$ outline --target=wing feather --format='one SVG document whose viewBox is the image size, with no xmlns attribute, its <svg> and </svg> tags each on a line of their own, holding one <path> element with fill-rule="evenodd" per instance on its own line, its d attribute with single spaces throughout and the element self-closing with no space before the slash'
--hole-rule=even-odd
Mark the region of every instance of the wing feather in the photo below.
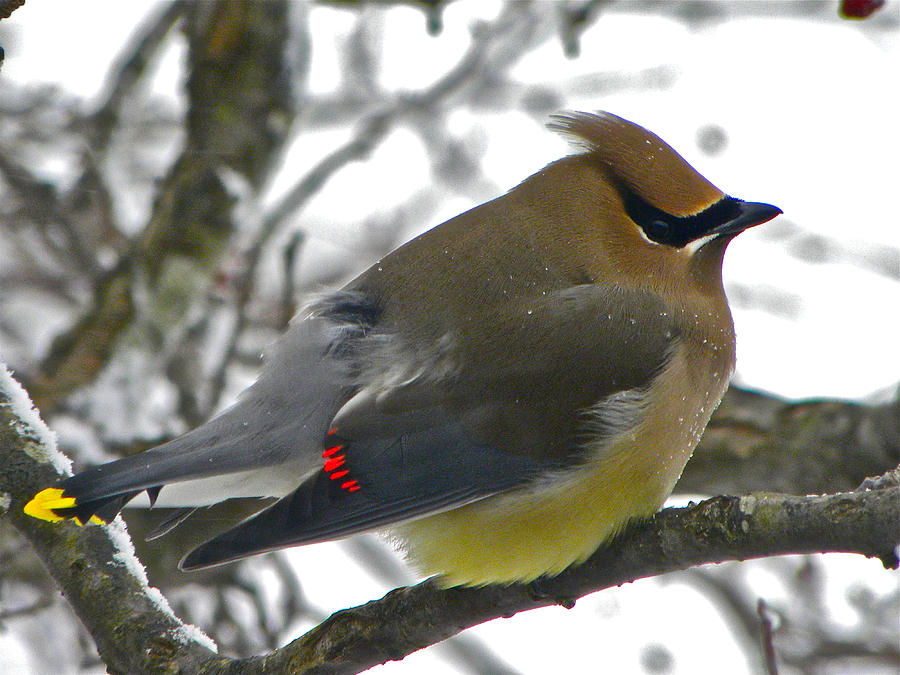
<svg viewBox="0 0 900 675">
<path fill-rule="evenodd" d="M 182 563 L 183 569 L 195 569 L 286 546 L 324 541 L 418 518 L 502 492 L 527 486 L 552 472 L 576 470 L 586 455 L 584 433 L 621 433 L 641 415 L 641 392 L 662 368 L 678 338 L 671 321 L 653 296 L 634 298 L 627 304 L 621 294 L 590 285 L 564 291 L 533 305 L 526 315 L 543 329 L 536 336 L 530 331 L 499 336 L 490 350 L 496 358 L 493 369 L 452 368 L 453 361 L 468 356 L 460 347 L 468 337 L 448 336 L 440 341 L 445 351 L 414 354 L 398 338 L 385 340 L 383 334 L 359 350 L 360 361 L 372 364 L 359 378 L 367 384 L 341 407 L 330 426 L 322 469 L 277 503 L 191 552 Z M 631 363 L 614 362 L 607 351 L 617 343 L 636 342 L 643 344 Z M 559 332 L 599 323 L 600 329 L 579 341 L 559 340 Z M 501 352 L 521 351 L 525 339 L 530 362 L 520 363 L 501 357 Z M 609 423 L 602 423 L 606 404 L 609 408 Z M 555 387 L 542 386 L 552 376 Z M 573 367 L 559 368 L 561 360 Z"/>
</svg>

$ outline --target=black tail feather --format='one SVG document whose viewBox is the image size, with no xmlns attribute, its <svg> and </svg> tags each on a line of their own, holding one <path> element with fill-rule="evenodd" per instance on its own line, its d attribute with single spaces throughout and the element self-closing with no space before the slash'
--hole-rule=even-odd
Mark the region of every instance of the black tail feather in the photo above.
<svg viewBox="0 0 900 675">
<path fill-rule="evenodd" d="M 73 518 L 82 524 L 89 522 L 95 516 L 106 524 L 114 519 L 128 501 L 135 497 L 141 490 L 116 495 L 78 503 L 70 507 L 58 507 L 53 509 L 54 513 L 63 518 Z"/>
</svg>

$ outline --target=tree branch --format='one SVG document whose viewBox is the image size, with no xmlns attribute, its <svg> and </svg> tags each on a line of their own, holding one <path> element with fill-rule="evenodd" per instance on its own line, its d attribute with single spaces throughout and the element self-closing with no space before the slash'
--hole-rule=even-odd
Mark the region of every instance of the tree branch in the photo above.
<svg viewBox="0 0 900 675">
<path fill-rule="evenodd" d="M 840 400 L 811 400 L 794 402 L 732 386 L 719 406 L 676 487 L 676 493 L 701 494 L 740 494 L 761 490 L 800 494 L 848 491 L 860 484 L 868 476 L 879 475 L 900 464 L 900 396 L 887 403 L 868 405 Z"/>
<path fill-rule="evenodd" d="M 0 505 L 6 509 L 5 517 L 30 541 L 95 640 L 111 673 L 175 667 L 209 673 L 357 672 L 389 660 L 395 660 L 482 622 L 553 604 L 571 605 L 582 595 L 642 578 L 710 563 L 788 554 L 840 551 L 880 558 L 887 567 L 897 567 L 896 547 L 900 544 L 900 471 L 873 484 L 880 488 L 809 497 L 761 493 L 738 497 L 718 497 L 685 508 L 664 510 L 649 520 L 634 523 L 584 563 L 555 577 L 524 585 L 441 589 L 433 580 L 393 591 L 380 600 L 335 614 L 301 638 L 268 655 L 242 659 L 216 658 L 147 586 L 132 554 L 125 527 L 118 521 L 109 526 L 80 528 L 69 523 L 50 525 L 23 515 L 22 506 L 34 493 L 59 477 L 49 463 L 55 451 L 23 392 L 4 369 L 0 384 Z"/>
<path fill-rule="evenodd" d="M 28 517 L 22 511 L 29 494 L 57 480 L 60 476 L 58 468 L 60 455 L 53 445 L 52 435 L 32 409 L 26 395 L 3 366 L 0 377 L 0 512 L 30 543 L 93 638 L 102 659 L 111 673 L 163 672 L 165 665 L 176 664 L 186 672 L 194 672 L 217 657 L 210 648 L 214 644 L 196 629 L 185 625 L 172 613 L 161 593 L 147 586 L 142 567 L 135 556 L 124 524 L 120 519 L 105 527 L 60 527 Z"/>
<path fill-rule="evenodd" d="M 85 121 L 89 152 L 103 156 L 119 126 L 122 111 L 137 86 L 142 80 L 163 45 L 171 29 L 186 12 L 187 0 L 172 0 L 168 5 L 157 9 L 153 14 L 121 50 L 107 76 L 105 100 Z"/>
<path fill-rule="evenodd" d="M 25 0 L 0 0 L 0 19 L 5 19 L 10 17 L 13 11 L 24 5 Z"/>
<path fill-rule="evenodd" d="M 892 549 L 900 543 L 897 518 L 900 505 L 900 486 L 886 489 L 811 497 L 759 494 L 740 497 L 717 497 L 687 508 L 663 510 L 648 521 L 631 525 L 618 538 L 595 553 L 588 561 L 553 578 L 526 585 L 439 589 L 433 580 L 393 591 L 378 601 L 336 613 L 309 633 L 271 655 L 236 662 L 234 673 L 244 664 L 252 665 L 256 672 L 280 672 L 291 667 L 294 672 L 341 673 L 357 672 L 388 660 L 395 660 L 482 622 L 553 604 L 573 604 L 577 597 L 639 579 L 703 564 L 787 554 L 841 551 L 880 557 L 890 568 L 898 565 Z"/>
</svg>

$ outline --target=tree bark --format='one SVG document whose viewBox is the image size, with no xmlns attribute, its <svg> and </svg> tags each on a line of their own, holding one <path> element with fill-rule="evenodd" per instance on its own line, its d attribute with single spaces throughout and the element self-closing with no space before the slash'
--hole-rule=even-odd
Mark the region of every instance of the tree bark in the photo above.
<svg viewBox="0 0 900 675">
<path fill-rule="evenodd" d="M 813 400 L 794 402 L 732 386 L 717 410 L 676 488 L 676 493 L 701 494 L 740 494 L 761 490 L 794 494 L 817 494 L 852 490 L 868 476 L 879 475 L 900 464 L 900 396 L 889 403 L 869 405 L 837 400 Z"/>
</svg>

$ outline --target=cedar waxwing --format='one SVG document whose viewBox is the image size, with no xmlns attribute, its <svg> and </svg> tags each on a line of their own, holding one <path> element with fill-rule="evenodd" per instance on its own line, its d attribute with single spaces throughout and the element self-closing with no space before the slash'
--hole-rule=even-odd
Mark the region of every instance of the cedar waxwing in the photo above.
<svg viewBox="0 0 900 675">
<path fill-rule="evenodd" d="M 180 566 L 190 570 L 292 545 L 320 542 L 370 530 L 385 530 L 423 573 L 442 575 L 445 585 L 529 581 L 582 561 L 630 519 L 654 514 L 671 492 L 728 383 L 735 357 L 733 325 L 721 278 L 724 251 L 734 236 L 781 213 L 777 207 L 730 198 L 710 183 L 656 135 L 613 114 L 574 113 L 554 116 L 550 127 L 574 138 L 584 151 L 553 162 L 504 195 L 453 218 L 398 248 L 338 291 L 318 299 L 291 323 L 256 381 L 233 406 L 203 426 L 152 450 L 87 470 L 37 494 L 24 511 L 45 520 L 107 521 L 142 490 L 158 505 L 198 506 L 236 497 L 278 497 L 278 502 L 190 552 Z"/>
</svg>

